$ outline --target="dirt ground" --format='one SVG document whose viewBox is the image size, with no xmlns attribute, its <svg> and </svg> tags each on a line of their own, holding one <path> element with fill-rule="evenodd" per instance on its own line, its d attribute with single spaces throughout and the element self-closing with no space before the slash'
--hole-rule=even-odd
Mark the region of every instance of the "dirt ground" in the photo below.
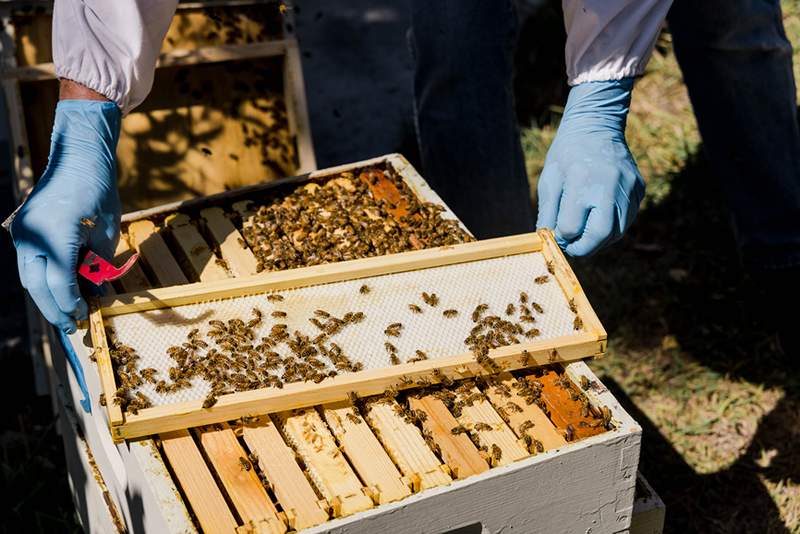
<svg viewBox="0 0 800 534">
<path fill-rule="evenodd" d="M 667 504 L 667 532 L 800 532 L 800 375 L 777 357 L 773 337 L 748 306 L 747 294 L 758 290 L 759 282 L 742 277 L 721 191 L 702 158 L 702 148 L 683 85 L 665 33 L 645 77 L 637 85 L 627 136 L 649 186 L 644 210 L 625 240 L 593 258 L 572 263 L 610 336 L 609 356 L 591 364 L 644 428 L 641 469 Z M 16 265 L 8 234 L 0 231 L 0 272 L 7 282 L 0 289 L 4 313 L 0 326 L 0 361 L 5 377 L 0 397 L 0 491 L 5 496 L 1 532 L 79 532 L 69 493 L 62 451 L 48 399 L 34 396 L 30 359 L 25 352 L 24 321 L 21 289 L 17 285 Z M 560 15 L 551 2 L 538 17 L 523 24 L 518 59 L 517 94 L 538 94 L 519 109 L 524 147 L 534 188 L 565 95 L 560 52 Z M 800 43 L 800 0 L 783 1 L 787 34 L 796 43 Z M 408 144 L 409 118 L 401 113 L 387 142 Z M 0 157 L 0 190 L 10 192 L 8 160 Z M 326 112 L 326 100 L 311 100 L 312 116 Z M 11 212 L 10 194 L 0 195 L 0 214 Z M 324 159 L 341 157 L 347 146 L 330 147 Z M 310 11 L 304 15 L 307 24 L 325 19 Z M 345 101 L 345 97 L 330 90 L 324 98 Z M 320 131 L 336 127 L 336 122 L 320 130 L 315 127 L 315 141 L 320 145 Z M 385 46 L 397 46 L 403 39 L 395 35 Z M 373 15 L 384 23 L 391 10 Z M 394 85 L 383 88 L 387 94 L 398 95 Z M 307 62 L 323 58 L 312 53 Z M 402 147 L 386 146 L 386 153 Z M 402 53 L 394 58 L 403 65 Z M 326 46 L 321 34 L 318 46 Z"/>
</svg>

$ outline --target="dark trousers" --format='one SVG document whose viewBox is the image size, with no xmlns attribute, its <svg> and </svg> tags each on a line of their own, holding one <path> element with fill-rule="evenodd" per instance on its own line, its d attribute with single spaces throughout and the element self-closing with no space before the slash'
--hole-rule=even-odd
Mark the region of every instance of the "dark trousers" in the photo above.
<svg viewBox="0 0 800 534">
<path fill-rule="evenodd" d="M 668 18 L 676 55 L 684 75 L 703 141 L 705 154 L 713 171 L 720 180 L 732 210 L 734 226 L 744 265 L 754 271 L 800 266 L 800 131 L 798 127 L 795 83 L 792 68 L 792 48 L 784 32 L 779 0 L 705 0 L 701 1 L 675 0 Z"/>
<path fill-rule="evenodd" d="M 536 225 L 515 116 L 512 85 L 513 55 L 517 32 L 516 14 L 511 1 L 453 0 L 413 0 L 410 44 L 416 67 L 414 80 L 415 116 L 423 176 L 478 239 L 532 231 Z"/>
<path fill-rule="evenodd" d="M 712 171 L 721 179 L 733 213 L 733 219 L 744 264 L 753 270 L 800 266 L 800 131 L 798 127 L 791 47 L 784 33 L 779 0 L 676 0 L 668 17 L 677 56 L 686 81 Z M 463 221 L 480 238 L 530 231 L 535 224 L 513 106 L 512 82 L 513 54 L 517 22 L 511 1 L 491 2 L 479 0 L 413 0 L 411 46 L 416 63 L 415 86 L 416 123 L 424 176 Z"/>
</svg>

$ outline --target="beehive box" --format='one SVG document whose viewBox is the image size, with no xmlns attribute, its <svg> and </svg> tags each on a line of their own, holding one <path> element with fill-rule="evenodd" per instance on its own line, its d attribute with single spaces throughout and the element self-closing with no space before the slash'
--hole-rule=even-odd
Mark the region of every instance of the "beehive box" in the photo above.
<svg viewBox="0 0 800 534">
<path fill-rule="evenodd" d="M 355 407 L 328 397 L 310 409 L 258 417 L 251 409 L 224 422 L 173 431 L 114 444 L 104 408 L 95 403 L 93 417 L 81 414 L 85 436 L 121 517 L 131 529 L 164 532 L 246 530 L 257 525 L 278 532 L 293 528 L 314 532 L 495 532 L 506 528 L 527 532 L 587 531 L 624 532 L 631 520 L 641 430 L 583 363 L 554 363 L 537 371 L 505 371 L 464 388 L 462 377 L 418 394 L 416 387 L 389 400 L 366 390 Z M 304 180 L 322 182 L 343 178 L 356 181 L 366 172 L 388 173 L 401 180 L 392 187 L 368 187 L 370 196 L 392 195 L 386 208 L 402 209 L 404 195 L 442 206 L 441 218 L 450 219 L 448 237 L 460 224 L 402 157 L 390 156 L 296 178 L 277 188 L 259 187 L 125 216 L 125 243 L 142 251 L 145 257 L 144 270 L 123 281 L 116 291 L 129 291 L 125 284 L 171 285 L 203 280 L 218 253 L 227 279 L 237 269 L 280 269 L 281 248 L 253 254 L 253 245 L 263 245 L 247 227 L 256 220 L 243 200 L 260 203 L 284 196 Z M 538 403 L 506 398 L 502 390 L 538 382 Z M 90 343 L 84 330 L 71 338 L 87 368 L 92 368 Z M 441 238 L 417 230 L 404 246 L 421 249 Z M 86 373 L 93 400 L 103 391 L 98 373 Z M 587 355 L 602 352 L 605 341 L 599 334 Z M 449 402 L 440 390 L 454 391 L 461 401 Z M 235 259 L 239 250 L 251 250 L 252 260 Z M 145 228 L 146 238 L 137 237 L 137 225 Z M 118 295 L 119 301 L 142 302 Z M 227 221 L 221 234 L 213 229 Z M 219 219 L 220 210 L 234 217 Z M 414 364 L 426 367 L 433 359 Z M 570 291 L 581 290 L 575 280 Z"/>
</svg>

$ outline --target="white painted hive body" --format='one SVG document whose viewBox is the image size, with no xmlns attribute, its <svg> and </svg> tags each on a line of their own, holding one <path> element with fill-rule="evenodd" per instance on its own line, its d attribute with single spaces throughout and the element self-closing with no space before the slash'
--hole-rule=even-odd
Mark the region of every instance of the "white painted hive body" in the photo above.
<svg viewBox="0 0 800 534">
<path fill-rule="evenodd" d="M 641 436 L 641 429 L 581 361 L 565 365 L 565 372 L 577 385 L 583 377 L 598 385 L 586 391 L 592 406 L 607 406 L 613 415 L 613 430 L 572 443 L 444 485 L 421 491 L 399 501 L 372 507 L 367 510 L 329 521 L 305 531 L 346 533 L 391 532 L 469 533 L 510 531 L 525 532 L 625 532 L 631 521 Z M 196 530 L 182 495 L 153 440 L 145 438 L 114 445 L 108 430 L 106 415 L 96 404 L 94 417 L 78 412 L 78 424 L 105 483 L 110 501 L 114 503 L 121 519 L 131 531 L 164 532 L 191 532 Z M 403 170 L 403 177 L 417 196 L 428 201 L 442 203 L 400 156 L 388 156 L 382 160 Z M 72 336 L 73 344 L 83 362 L 92 398 L 96 399 L 102 389 L 89 355 L 83 332 Z M 72 374 L 62 371 L 73 398 L 78 395 Z M 370 162 L 362 162 L 347 167 L 358 168 Z"/>
</svg>

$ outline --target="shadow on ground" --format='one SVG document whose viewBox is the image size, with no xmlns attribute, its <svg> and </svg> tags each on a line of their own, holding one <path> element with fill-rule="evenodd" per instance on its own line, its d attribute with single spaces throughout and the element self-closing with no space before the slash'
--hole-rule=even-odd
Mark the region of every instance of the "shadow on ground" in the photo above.
<svg viewBox="0 0 800 534">
<path fill-rule="evenodd" d="M 675 369 L 697 364 L 710 378 L 700 395 L 715 390 L 714 377 L 783 389 L 785 393 L 775 408 L 760 420 L 756 433 L 746 450 L 727 467 L 710 474 L 698 474 L 642 411 L 638 409 L 610 376 L 602 378 L 619 399 L 627 399 L 626 407 L 644 429 L 641 469 L 667 505 L 667 532 L 788 532 L 764 480 L 776 483 L 786 480 L 800 481 L 800 429 L 800 387 L 797 371 L 776 353 L 774 338 L 749 298 L 759 291 L 759 279 L 747 279 L 741 272 L 727 210 L 719 184 L 713 179 L 701 156 L 695 156 L 671 182 L 671 193 L 661 202 L 644 210 L 624 241 L 592 258 L 571 262 L 608 331 L 612 346 L 610 359 L 648 360 L 652 374 L 638 381 L 636 391 L 653 391 L 664 385 L 663 376 L 683 372 Z M 611 375 L 626 377 L 626 361 L 611 362 Z M 669 350 L 662 349 L 665 335 L 675 340 Z M 770 462 L 763 462 L 763 451 L 770 451 Z M 603 371 L 605 364 L 599 361 L 597 366 Z"/>
</svg>

